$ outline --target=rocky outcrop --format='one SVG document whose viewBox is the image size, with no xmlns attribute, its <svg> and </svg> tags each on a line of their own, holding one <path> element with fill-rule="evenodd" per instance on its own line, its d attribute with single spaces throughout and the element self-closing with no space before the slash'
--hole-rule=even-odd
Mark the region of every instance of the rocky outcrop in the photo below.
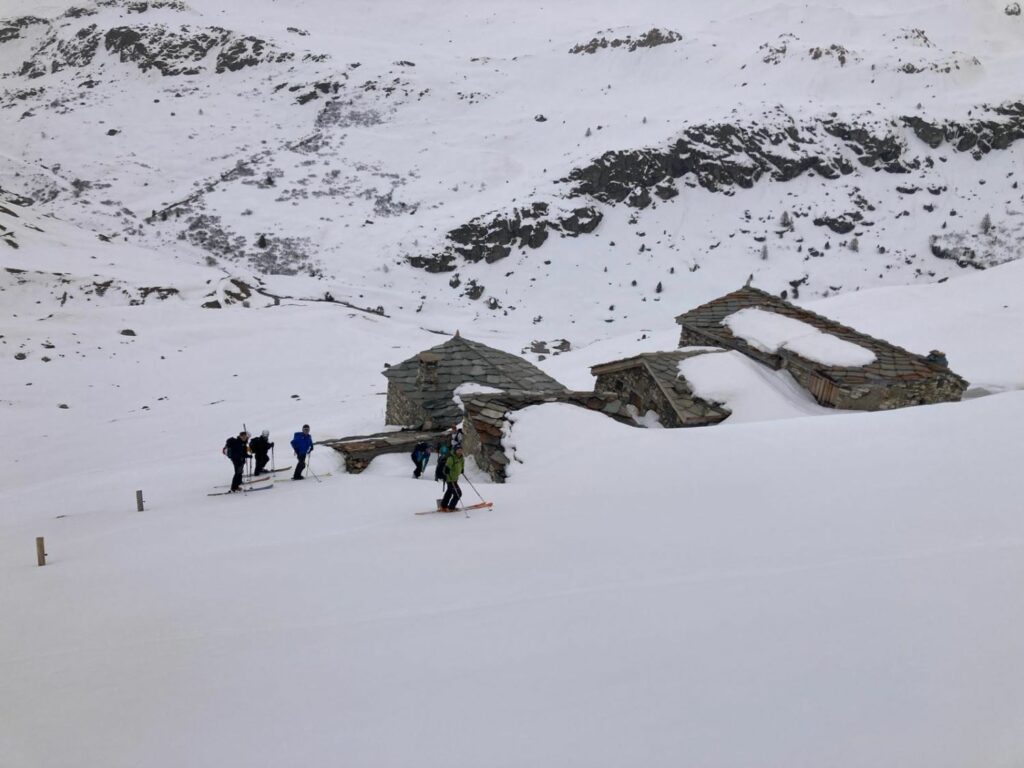
<svg viewBox="0 0 1024 768">
<path fill-rule="evenodd" d="M 575 169 L 562 181 L 574 184 L 571 195 L 587 196 L 609 204 L 625 203 L 633 207 L 646 208 L 651 204 L 651 190 L 664 199 L 675 195 L 674 180 L 691 174 L 699 185 L 714 193 L 734 186 L 749 188 L 765 175 L 777 181 L 788 181 L 812 169 L 828 179 L 853 171 L 850 163 L 833 149 L 831 154 L 817 154 L 815 136 L 801 131 L 793 124 L 780 128 L 712 124 L 691 127 L 668 148 L 607 152 L 587 166 Z"/>
<path fill-rule="evenodd" d="M 24 16 L 16 18 L 4 19 L 0 20 L 0 44 L 23 37 L 23 32 L 30 27 L 38 25 L 50 25 L 45 19 L 33 16 Z"/>
<path fill-rule="evenodd" d="M 602 202 L 645 208 L 653 203 L 651 192 L 663 198 L 672 196 L 676 179 L 691 175 L 699 186 L 713 192 L 728 192 L 730 187 L 749 188 L 763 177 L 785 182 L 811 172 L 830 180 L 853 172 L 855 162 L 862 166 L 891 173 L 905 173 L 920 168 L 922 162 L 894 124 L 883 126 L 857 125 L 833 119 L 821 119 L 801 127 L 790 120 L 780 126 L 717 124 L 692 126 L 668 148 L 609 151 L 586 166 L 573 170 L 563 181 L 573 184 L 570 195 L 591 197 Z M 955 151 L 969 152 L 977 159 L 994 150 L 1006 148 L 1024 136 L 1024 103 L 1016 103 L 988 109 L 997 118 L 963 123 L 952 122 L 930 123 L 914 116 L 900 119 L 932 149 L 947 141 Z"/>
<path fill-rule="evenodd" d="M 1005 149 L 1024 137 L 1024 104 L 1020 102 L 980 109 L 990 117 L 966 122 L 931 122 L 911 115 L 895 121 L 858 124 L 829 117 L 800 125 L 784 116 L 773 124 L 706 124 L 689 127 L 669 147 L 608 151 L 585 166 L 574 169 L 561 182 L 571 184 L 568 197 L 585 197 L 602 203 L 643 209 L 679 195 L 677 181 L 687 176 L 707 191 L 733 195 L 733 187 L 749 188 L 764 178 L 783 183 L 807 174 L 831 180 L 853 173 L 857 166 L 893 174 L 906 174 L 934 164 L 932 158 L 911 143 L 913 134 L 932 150 L 947 142 L 954 151 L 969 152 L 977 160 L 992 151 Z M 514 248 L 539 248 L 553 231 L 567 237 L 593 232 L 603 216 L 594 206 L 583 206 L 556 218 L 544 202 L 509 213 L 477 218 L 447 233 L 448 245 L 432 255 L 408 257 L 409 264 L 433 272 L 454 272 L 460 261 L 493 263 L 509 256 Z M 838 234 L 847 234 L 863 223 L 862 214 L 856 211 L 834 216 L 818 216 L 813 222 Z M 899 189 L 910 192 L 912 188 L 904 184 Z M 933 195 L 942 190 L 929 188 Z"/>
<path fill-rule="evenodd" d="M 600 50 L 623 48 L 631 53 L 639 48 L 648 48 L 678 42 L 683 38 L 679 33 L 669 30 L 664 30 L 653 28 L 636 38 L 628 35 L 624 38 L 614 38 L 610 40 L 603 36 L 592 38 L 588 43 L 575 45 L 569 50 L 569 54 L 593 54 Z"/>
<path fill-rule="evenodd" d="M 482 261 L 493 263 L 509 256 L 514 248 L 540 248 L 552 232 L 571 237 L 592 232 L 601 221 L 602 213 L 590 206 L 579 207 L 560 216 L 552 216 L 548 203 L 536 202 L 530 206 L 517 209 L 507 214 L 499 214 L 489 217 L 479 217 L 449 232 L 446 237 L 450 244 L 438 253 L 429 256 L 409 257 L 409 263 L 430 272 L 447 272 L 456 269 L 458 256 L 471 263 Z"/>
<path fill-rule="evenodd" d="M 970 152 L 974 159 L 979 159 L 993 150 L 1003 150 L 1024 137 L 1024 104 L 1019 102 L 992 108 L 995 114 L 1008 119 L 998 120 L 977 120 L 967 123 L 948 121 L 937 123 L 931 123 L 916 117 L 903 117 L 902 122 L 911 128 L 916 136 L 934 149 L 946 142 L 955 150 L 961 152 Z"/>
<path fill-rule="evenodd" d="M 861 213 L 856 211 L 833 217 L 827 216 L 817 217 L 813 220 L 813 224 L 817 226 L 825 226 L 837 234 L 846 234 L 852 231 L 863 218 Z"/>
<path fill-rule="evenodd" d="M 279 51 L 266 41 L 250 36 L 239 36 L 234 32 L 218 27 L 197 27 L 183 26 L 172 28 L 162 25 L 125 25 L 103 30 L 96 23 L 75 29 L 65 21 L 63 27 L 55 28 L 46 21 L 32 16 L 0 23 L 0 43 L 19 36 L 30 26 L 43 23 L 49 30 L 17 73 L 22 76 L 33 78 L 71 68 L 83 68 L 92 64 L 101 45 L 109 53 L 117 56 L 122 63 L 134 63 L 144 72 L 154 69 L 166 76 L 194 75 L 211 68 L 219 74 L 269 62 L 283 62 L 293 58 L 293 54 Z M 208 59 L 215 52 L 215 58 Z"/>
<path fill-rule="evenodd" d="M 235 71 L 265 62 L 279 62 L 291 59 L 293 55 L 289 53 L 275 53 L 273 47 L 264 41 L 250 36 L 236 37 L 234 33 L 218 27 L 198 28 L 183 26 L 177 30 L 172 30 L 161 25 L 117 27 L 108 31 L 104 37 L 106 51 L 119 55 L 120 61 L 134 63 L 144 72 L 154 68 L 164 76 L 195 75 L 205 69 L 204 60 L 213 50 L 219 48 L 216 58 L 215 72 Z"/>
</svg>

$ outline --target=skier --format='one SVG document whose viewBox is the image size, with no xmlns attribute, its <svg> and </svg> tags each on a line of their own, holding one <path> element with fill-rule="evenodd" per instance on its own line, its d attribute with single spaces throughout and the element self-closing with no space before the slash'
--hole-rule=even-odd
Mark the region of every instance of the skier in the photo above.
<svg viewBox="0 0 1024 768">
<path fill-rule="evenodd" d="M 416 444 L 412 452 L 411 457 L 415 467 L 413 477 L 418 479 L 426 468 L 429 462 L 430 452 L 428 444 L 421 441 Z"/>
<path fill-rule="evenodd" d="M 263 430 L 260 436 L 253 438 L 249 443 L 249 447 L 255 459 L 255 467 L 253 473 L 255 475 L 263 474 L 269 461 L 269 454 L 270 450 L 275 444 L 268 439 L 270 434 L 268 430 Z"/>
<path fill-rule="evenodd" d="M 302 427 L 301 432 L 296 432 L 290 443 L 295 453 L 297 460 L 295 471 L 292 480 L 298 480 L 304 479 L 302 473 L 306 466 L 307 456 L 313 451 L 313 441 L 310 435 L 310 426 L 307 424 Z"/>
<path fill-rule="evenodd" d="M 237 492 L 241 490 L 242 476 L 246 460 L 249 455 L 248 440 L 248 433 L 242 430 L 237 437 L 228 438 L 221 452 L 233 462 L 234 473 L 232 478 L 230 492 Z"/>
<path fill-rule="evenodd" d="M 446 488 L 444 496 L 440 503 L 440 509 L 447 511 L 455 511 L 462 496 L 462 492 L 458 482 L 464 471 L 464 461 L 462 447 L 459 446 L 449 455 L 444 465 Z"/>
<path fill-rule="evenodd" d="M 445 439 L 438 443 L 437 449 L 438 455 L 437 463 L 435 469 L 435 481 L 444 481 L 444 475 L 445 463 L 451 452 L 450 443 Z"/>
<path fill-rule="evenodd" d="M 463 431 L 456 422 L 451 428 L 448 439 L 452 450 L 462 447 L 463 437 Z"/>
</svg>

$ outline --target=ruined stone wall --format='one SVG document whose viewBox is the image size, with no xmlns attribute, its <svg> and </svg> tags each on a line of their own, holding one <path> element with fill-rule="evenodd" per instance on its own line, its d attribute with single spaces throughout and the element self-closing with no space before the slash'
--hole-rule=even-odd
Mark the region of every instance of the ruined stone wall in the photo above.
<svg viewBox="0 0 1024 768">
<path fill-rule="evenodd" d="M 818 398 L 821 404 L 839 409 L 871 411 L 887 410 L 918 405 L 960 401 L 965 387 L 963 380 L 955 376 L 938 373 L 934 377 L 908 382 L 894 382 L 872 386 L 868 385 L 852 388 L 835 387 L 829 400 L 825 402 Z M 794 366 L 787 368 L 797 382 L 810 391 L 814 391 L 811 372 Z"/>
<path fill-rule="evenodd" d="M 649 410 L 657 413 L 663 426 L 670 428 L 686 426 L 678 416 L 674 409 L 649 373 L 641 367 L 637 366 L 629 369 L 598 375 L 595 382 L 595 391 L 614 393 L 623 401 L 635 407 L 641 416 Z"/>
<path fill-rule="evenodd" d="M 419 428 L 424 425 L 425 415 L 422 410 L 411 402 L 404 394 L 398 385 L 393 382 L 389 382 L 388 387 L 385 420 L 386 424 L 406 427 Z"/>
<path fill-rule="evenodd" d="M 465 453 L 473 456 L 478 467 L 489 474 L 494 482 L 505 482 L 509 460 L 502 443 L 503 431 L 508 423 L 508 413 L 527 407 L 544 403 L 563 402 L 600 412 L 623 423 L 636 425 L 625 411 L 625 404 L 612 393 L 566 391 L 556 394 L 483 394 L 466 396 L 463 400 L 466 411 L 463 423 L 464 440 L 463 445 Z"/>
<path fill-rule="evenodd" d="M 677 379 L 674 402 L 670 402 L 651 374 L 642 366 L 597 375 L 594 391 L 614 393 L 620 400 L 634 406 L 640 415 L 650 411 L 658 413 L 662 426 L 669 428 L 704 426 L 718 423 L 729 415 L 726 409 L 714 406 L 694 395 L 683 379 Z"/>
<path fill-rule="evenodd" d="M 685 328 L 687 327 L 681 327 L 680 339 L 678 345 L 680 348 L 692 346 L 704 346 L 708 345 L 708 340 L 698 334 L 692 333 Z"/>
</svg>

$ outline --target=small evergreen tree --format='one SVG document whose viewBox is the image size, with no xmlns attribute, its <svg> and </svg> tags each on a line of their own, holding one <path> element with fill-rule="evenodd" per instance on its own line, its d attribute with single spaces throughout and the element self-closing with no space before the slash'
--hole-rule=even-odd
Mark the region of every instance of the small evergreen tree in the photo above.
<svg viewBox="0 0 1024 768">
<path fill-rule="evenodd" d="M 768 249 L 767 244 L 763 244 L 761 248 L 760 256 L 762 261 L 767 261 L 768 257 Z"/>
<path fill-rule="evenodd" d="M 854 252 L 859 252 L 859 239 L 855 236 L 849 243 L 849 249 Z"/>
<path fill-rule="evenodd" d="M 265 235 L 261 234 L 259 237 L 257 244 L 259 248 L 263 249 L 267 248 L 267 241 Z"/>
<path fill-rule="evenodd" d="M 983 218 L 981 224 L 981 229 L 984 234 L 988 234 L 992 228 L 992 224 L 991 220 L 990 215 L 986 213 Z"/>
</svg>

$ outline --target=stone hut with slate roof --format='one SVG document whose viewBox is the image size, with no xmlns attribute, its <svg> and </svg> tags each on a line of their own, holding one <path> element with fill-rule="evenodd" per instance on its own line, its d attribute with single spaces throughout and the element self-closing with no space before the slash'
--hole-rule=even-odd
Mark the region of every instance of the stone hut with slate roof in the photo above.
<svg viewBox="0 0 1024 768">
<path fill-rule="evenodd" d="M 825 317 L 798 307 L 761 290 L 747 286 L 676 317 L 676 322 L 681 326 L 680 347 L 709 345 L 738 351 L 776 370 L 785 369 L 823 405 L 842 409 L 881 410 L 916 405 L 960 400 L 968 382 L 948 369 L 943 353 L 935 351 L 925 357 L 859 332 Z M 836 366 L 809 359 L 783 346 L 772 352 L 763 351 L 737 335 L 723 321 L 731 315 L 749 307 L 773 313 L 799 321 L 823 333 L 870 351 L 875 358 L 872 362 L 857 366 Z"/>
<path fill-rule="evenodd" d="M 457 332 L 451 339 L 384 371 L 388 381 L 386 424 L 425 429 L 443 428 L 462 420 L 463 414 L 454 399 L 454 390 L 462 384 L 472 383 L 511 393 L 546 395 L 566 393 L 565 387 L 524 359 L 465 338 Z"/>
<path fill-rule="evenodd" d="M 657 413 L 662 426 L 672 428 L 718 424 L 731 413 L 720 405 L 701 399 L 694 394 L 685 378 L 680 375 L 678 366 L 683 359 L 703 354 L 712 354 L 716 352 L 703 350 L 678 350 L 669 352 L 643 353 L 630 358 L 592 366 L 591 371 L 596 378 L 595 391 L 601 393 L 614 393 L 624 402 L 634 407 L 639 417 L 651 410 Z"/>
</svg>

